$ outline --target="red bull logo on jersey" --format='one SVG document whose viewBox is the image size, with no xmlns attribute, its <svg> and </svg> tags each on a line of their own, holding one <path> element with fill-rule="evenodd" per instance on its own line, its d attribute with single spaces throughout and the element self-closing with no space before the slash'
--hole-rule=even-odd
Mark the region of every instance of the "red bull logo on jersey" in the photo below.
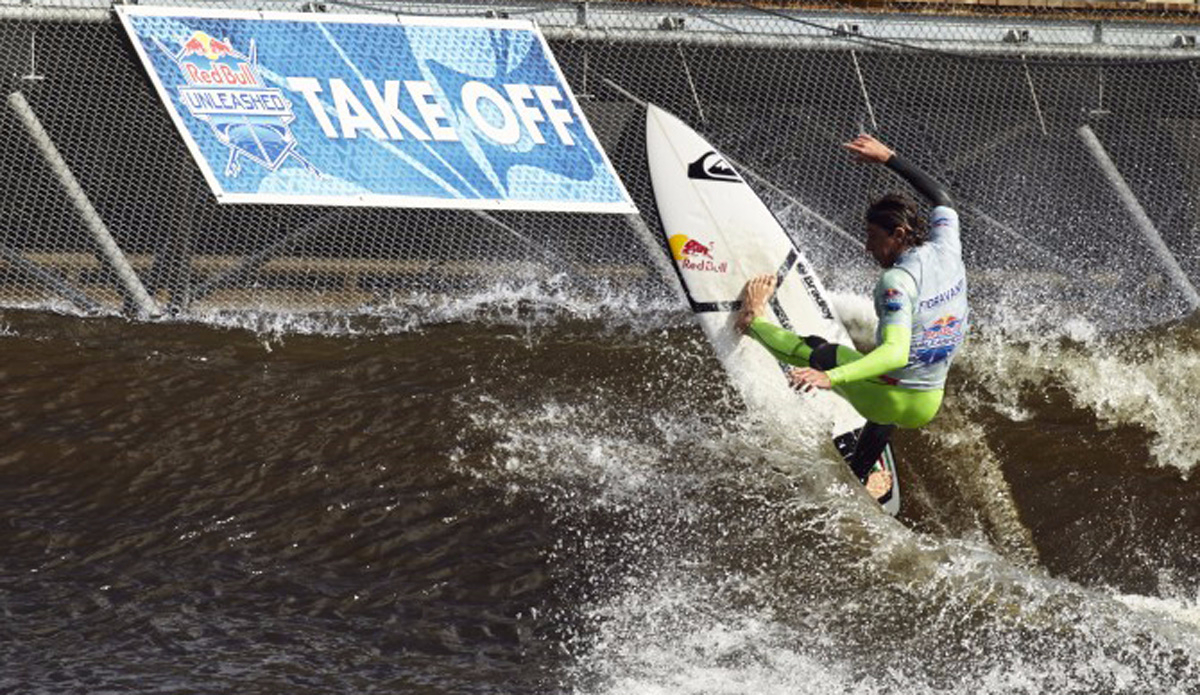
<svg viewBox="0 0 1200 695">
<path fill-rule="evenodd" d="M 902 301 L 903 294 L 899 289 L 893 288 L 889 288 L 884 291 L 883 297 L 885 309 L 889 312 L 893 312 L 900 311 L 903 307 Z"/>
<path fill-rule="evenodd" d="M 951 315 L 947 315 L 937 319 L 924 328 L 920 336 L 915 342 L 914 356 L 917 362 L 930 365 L 946 360 L 964 340 L 964 320 Z"/>
<path fill-rule="evenodd" d="M 712 247 L 716 245 L 711 242 L 707 245 L 683 234 L 677 234 L 670 237 L 669 242 L 673 257 L 683 269 L 695 271 L 725 273 L 728 271 L 728 261 L 722 261 L 718 262 L 714 257 Z"/>
<path fill-rule="evenodd" d="M 289 126 L 295 119 L 291 103 L 280 89 L 266 86 L 258 65 L 255 43 L 252 39 L 245 54 L 235 49 L 229 39 L 221 40 L 197 30 L 183 41 L 179 49 L 174 51 L 155 38 L 157 45 L 178 67 L 188 84 L 177 87 L 179 99 L 192 117 L 209 125 L 215 138 L 230 151 L 224 173 L 233 179 L 241 173 L 244 162 L 250 162 L 274 172 L 287 161 L 293 161 L 315 174 L 320 174 L 297 150 L 298 144 Z"/>
</svg>

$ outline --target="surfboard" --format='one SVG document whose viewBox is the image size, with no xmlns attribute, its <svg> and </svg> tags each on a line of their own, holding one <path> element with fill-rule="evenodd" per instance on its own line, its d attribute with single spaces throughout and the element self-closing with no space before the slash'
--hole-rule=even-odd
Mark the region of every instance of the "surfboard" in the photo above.
<svg viewBox="0 0 1200 695">
<path fill-rule="evenodd" d="M 769 303 L 767 318 L 800 335 L 818 335 L 830 341 L 851 345 L 851 339 L 813 268 L 771 211 L 731 164 L 705 139 L 672 114 L 651 104 L 647 108 L 647 154 L 651 180 L 665 241 L 689 304 L 721 363 L 750 408 L 817 407 L 832 415 L 832 439 L 841 456 L 848 458 L 866 421 L 847 401 L 831 391 L 819 392 L 803 403 L 787 381 L 785 370 L 765 348 L 734 330 L 742 287 L 754 276 L 772 272 L 777 278 L 777 291 Z M 893 488 L 879 501 L 888 514 L 897 515 L 900 503 L 899 480 L 890 443 L 875 465 L 892 472 Z"/>
</svg>

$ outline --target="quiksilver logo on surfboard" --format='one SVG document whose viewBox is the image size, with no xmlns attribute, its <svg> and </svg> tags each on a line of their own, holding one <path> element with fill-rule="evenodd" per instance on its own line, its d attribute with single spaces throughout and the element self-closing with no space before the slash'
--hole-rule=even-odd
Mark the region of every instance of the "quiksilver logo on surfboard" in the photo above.
<svg viewBox="0 0 1200 695">
<path fill-rule="evenodd" d="M 733 182 L 741 182 L 741 178 L 719 153 L 710 150 L 688 166 L 688 178 L 697 179 Z"/>
</svg>

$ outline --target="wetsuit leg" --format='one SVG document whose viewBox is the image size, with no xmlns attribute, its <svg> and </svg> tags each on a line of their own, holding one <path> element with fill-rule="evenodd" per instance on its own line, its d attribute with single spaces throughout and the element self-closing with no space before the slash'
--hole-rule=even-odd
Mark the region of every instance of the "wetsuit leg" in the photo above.
<svg viewBox="0 0 1200 695">
<path fill-rule="evenodd" d="M 875 463 L 883 452 L 895 427 L 894 425 L 882 424 L 868 421 L 859 434 L 855 448 L 848 462 L 856 476 L 865 483 Z"/>
<path fill-rule="evenodd" d="M 868 421 L 858 434 L 855 448 L 847 460 L 856 476 L 865 483 L 873 467 L 885 448 L 895 426 Z M 811 367 L 827 372 L 839 365 L 838 355 L 840 347 L 844 357 L 848 357 L 846 348 L 835 343 L 825 342 L 815 345 L 809 342 L 812 349 L 809 359 Z M 811 335 L 806 342 L 820 339 Z"/>
</svg>

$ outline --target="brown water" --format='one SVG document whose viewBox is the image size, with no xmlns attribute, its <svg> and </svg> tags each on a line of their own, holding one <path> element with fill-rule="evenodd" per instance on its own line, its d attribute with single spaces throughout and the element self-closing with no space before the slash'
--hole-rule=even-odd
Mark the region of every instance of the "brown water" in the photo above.
<svg viewBox="0 0 1200 695">
<path fill-rule="evenodd" d="M 957 369 L 946 409 L 927 430 L 897 437 L 905 495 L 898 523 L 882 515 L 857 492 L 821 437 L 776 417 L 744 412 L 687 316 L 669 311 L 624 320 L 537 307 L 501 316 L 484 312 L 398 326 L 296 323 L 282 332 L 181 323 L 147 324 L 10 311 L 2 315 L 0 489 L 0 692 L 28 693 L 906 692 L 1195 692 L 1200 679 L 1200 477 L 1193 474 L 1200 332 L 1186 324 L 1137 336 L 1032 339 L 983 331 Z M 1140 368 L 1121 372 L 1135 354 Z"/>
</svg>

